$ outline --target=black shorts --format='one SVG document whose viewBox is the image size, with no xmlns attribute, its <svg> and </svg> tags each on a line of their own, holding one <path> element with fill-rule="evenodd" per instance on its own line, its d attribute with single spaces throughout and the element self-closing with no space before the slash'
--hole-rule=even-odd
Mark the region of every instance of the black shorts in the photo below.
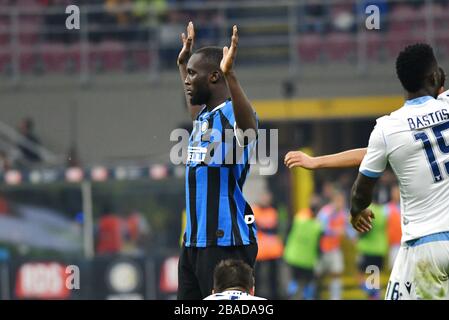
<svg viewBox="0 0 449 320">
<path fill-rule="evenodd" d="M 208 296 L 212 293 L 213 285 L 213 273 L 216 265 L 221 261 L 227 259 L 237 259 L 242 260 L 254 269 L 258 248 L 257 243 L 244 246 L 230 246 L 226 247 L 220 246 L 216 246 L 203 248 L 187 247 L 183 246 L 181 252 L 178 267 L 178 300 L 200 300 Z"/>
<path fill-rule="evenodd" d="M 367 270 L 368 266 L 372 266 L 372 265 L 376 266 L 381 270 L 382 270 L 384 257 L 382 256 L 381 256 L 362 255 L 358 264 L 360 272 L 365 273 Z"/>
</svg>

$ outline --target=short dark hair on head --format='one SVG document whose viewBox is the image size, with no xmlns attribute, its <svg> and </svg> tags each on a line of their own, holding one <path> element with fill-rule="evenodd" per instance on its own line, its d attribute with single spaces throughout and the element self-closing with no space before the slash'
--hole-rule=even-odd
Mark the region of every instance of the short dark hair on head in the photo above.
<svg viewBox="0 0 449 320">
<path fill-rule="evenodd" d="M 222 261 L 215 267 L 214 274 L 214 288 L 215 292 L 222 292 L 227 289 L 232 288 L 243 288 L 247 293 L 253 288 L 254 284 L 254 278 L 253 269 L 247 264 L 241 260 L 228 259 Z"/>
<path fill-rule="evenodd" d="M 408 46 L 399 54 L 399 55 L 396 61 L 396 69 L 397 75 L 403 87 L 409 92 L 416 92 L 424 87 L 426 78 L 431 75 L 430 73 L 437 63 L 432 47 L 427 44 L 420 43 Z"/>
<path fill-rule="evenodd" d="M 219 47 L 212 46 L 208 46 L 199 49 L 194 53 L 197 54 L 201 54 L 202 56 L 202 61 L 209 65 L 211 69 L 216 69 L 220 70 L 220 63 L 223 57 L 223 49 Z"/>
</svg>

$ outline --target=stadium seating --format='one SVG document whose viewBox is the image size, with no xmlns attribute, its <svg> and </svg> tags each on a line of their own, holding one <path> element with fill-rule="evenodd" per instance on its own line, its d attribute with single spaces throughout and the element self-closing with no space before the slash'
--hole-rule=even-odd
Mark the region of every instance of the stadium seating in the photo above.
<svg viewBox="0 0 449 320">
<path fill-rule="evenodd" d="M 334 32 L 327 35 L 326 39 L 325 39 L 327 55 L 332 61 L 337 61 L 348 60 L 355 57 L 356 53 L 356 40 L 354 34 Z"/>
<path fill-rule="evenodd" d="M 316 62 L 322 58 L 322 54 L 324 46 L 323 40 L 321 36 L 316 34 L 304 34 L 300 35 L 297 41 L 298 45 L 298 49 L 300 60 L 306 62 Z"/>
<path fill-rule="evenodd" d="M 449 5 L 439 2 L 428 6 L 418 6 L 405 2 L 399 2 L 388 5 L 388 19 L 382 20 L 383 27 L 380 31 L 366 32 L 366 58 L 372 61 L 381 61 L 394 58 L 402 47 L 410 43 L 427 40 L 428 31 L 434 30 L 434 41 L 438 54 L 449 56 L 449 37 L 445 32 L 449 27 Z M 56 32 L 53 25 L 48 25 L 44 14 L 47 1 L 39 0 L 20 0 L 14 1 L 0 0 L 0 6 L 13 5 L 27 9 L 19 16 L 20 72 L 32 72 L 38 70 L 52 73 L 56 72 L 79 71 L 81 63 L 81 51 L 78 36 L 70 38 L 61 33 L 56 37 L 50 36 Z M 306 63 L 318 63 L 324 61 L 353 61 L 358 55 L 358 40 L 354 2 L 338 1 L 322 12 L 322 18 L 327 20 L 320 31 L 299 26 L 299 33 L 296 38 L 296 47 L 299 60 Z M 152 62 L 146 38 L 130 40 L 125 37 L 111 35 L 95 38 L 93 33 L 106 34 L 110 31 L 100 29 L 104 27 L 115 29 L 112 25 L 102 26 L 101 21 L 95 21 L 91 30 L 88 59 L 89 69 L 94 72 L 109 71 L 120 71 L 147 70 Z M 288 21 L 282 22 L 282 18 L 285 13 L 280 7 L 271 12 L 268 8 L 227 10 L 224 14 L 233 21 L 242 24 L 241 31 L 248 40 L 258 40 L 264 35 L 272 35 L 280 38 L 288 36 Z M 8 46 L 11 42 L 12 22 L 7 13 L 1 12 L 0 17 L 0 72 L 4 72 L 10 67 L 11 59 Z M 276 27 L 269 28 L 261 23 L 252 25 L 255 18 L 269 16 L 277 21 Z M 217 33 L 204 33 L 203 37 L 215 37 L 210 39 L 202 39 L 201 43 L 216 43 Z M 433 27 L 429 28 L 427 10 L 431 11 L 433 18 Z M 212 23 L 217 28 L 216 22 L 203 19 L 202 24 Z M 307 23 L 307 16 L 296 23 Z M 161 53 L 173 47 L 173 43 L 169 48 L 161 48 Z M 132 24 L 125 29 L 132 33 Z M 135 25 L 136 30 L 142 30 L 142 26 Z M 274 47 L 267 42 L 266 48 Z M 62 5 L 65 1 L 56 1 Z M 198 28 L 198 37 L 202 34 Z M 287 42 L 281 46 L 288 47 Z M 195 15 L 191 11 L 188 15 Z M 230 13 L 235 14 L 231 18 Z M 49 34 L 43 32 L 49 30 Z"/>
</svg>

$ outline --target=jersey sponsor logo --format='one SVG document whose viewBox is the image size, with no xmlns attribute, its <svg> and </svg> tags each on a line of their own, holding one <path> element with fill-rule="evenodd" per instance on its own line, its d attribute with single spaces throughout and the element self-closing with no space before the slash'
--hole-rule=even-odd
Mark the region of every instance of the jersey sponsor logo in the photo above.
<svg viewBox="0 0 449 320">
<path fill-rule="evenodd" d="M 189 146 L 188 149 L 187 163 L 200 163 L 204 161 L 207 153 L 207 148 L 201 147 L 193 147 Z"/>
<path fill-rule="evenodd" d="M 203 120 L 205 121 L 202 121 L 201 126 L 201 132 L 204 133 L 208 130 L 209 124 L 207 120 Z"/>
</svg>

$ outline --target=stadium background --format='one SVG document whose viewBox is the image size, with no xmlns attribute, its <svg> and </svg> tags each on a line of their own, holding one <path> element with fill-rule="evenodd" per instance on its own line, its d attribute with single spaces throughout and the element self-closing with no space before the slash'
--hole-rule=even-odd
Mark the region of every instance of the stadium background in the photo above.
<svg viewBox="0 0 449 320">
<path fill-rule="evenodd" d="M 307 205 L 311 190 L 321 193 L 326 182 L 338 181 L 348 190 L 358 170 L 289 171 L 282 165 L 286 151 L 307 148 L 315 154 L 329 153 L 366 145 L 376 118 L 402 105 L 402 91 L 394 71 L 394 58 L 406 44 L 422 41 L 433 44 L 441 65 L 446 68 L 449 55 L 449 1 L 354 1 L 322 0 L 286 1 L 138 0 L 130 1 L 0 0 L 0 299 L 33 298 L 125 298 L 170 299 L 176 291 L 176 264 L 184 205 L 183 168 L 169 164 L 170 132 L 176 128 L 190 128 L 175 60 L 180 48 L 179 36 L 190 19 L 195 23 L 197 37 L 195 47 L 228 44 L 232 25 L 238 24 L 240 36 L 237 70 L 241 82 L 259 114 L 262 128 L 279 130 L 279 170 L 274 176 L 250 176 L 246 191 L 252 204 L 269 185 L 280 218 L 279 234 L 285 241 L 294 213 Z M 343 298 L 365 298 L 357 284 L 354 245 L 348 240 L 344 242 L 345 262 Z M 108 213 L 126 230 L 117 247 L 100 249 L 98 242 L 100 220 Z M 68 292 L 61 283 L 65 280 L 64 265 L 79 265 L 81 272 L 81 289 Z M 81 30 L 67 30 L 65 7 L 72 4 L 79 5 L 81 14 Z M 381 12 L 380 30 L 366 30 L 365 6 L 376 4 Z M 39 143 L 26 143 L 19 126 L 31 118 Z M 280 291 L 286 293 L 289 279 L 288 269 L 279 261 Z M 41 159 L 24 154 L 24 147 Z M 381 280 L 384 287 L 388 273 L 386 269 Z M 320 298 L 327 299 L 328 293 L 323 289 Z M 259 282 L 263 296 L 265 284 Z"/>
</svg>

